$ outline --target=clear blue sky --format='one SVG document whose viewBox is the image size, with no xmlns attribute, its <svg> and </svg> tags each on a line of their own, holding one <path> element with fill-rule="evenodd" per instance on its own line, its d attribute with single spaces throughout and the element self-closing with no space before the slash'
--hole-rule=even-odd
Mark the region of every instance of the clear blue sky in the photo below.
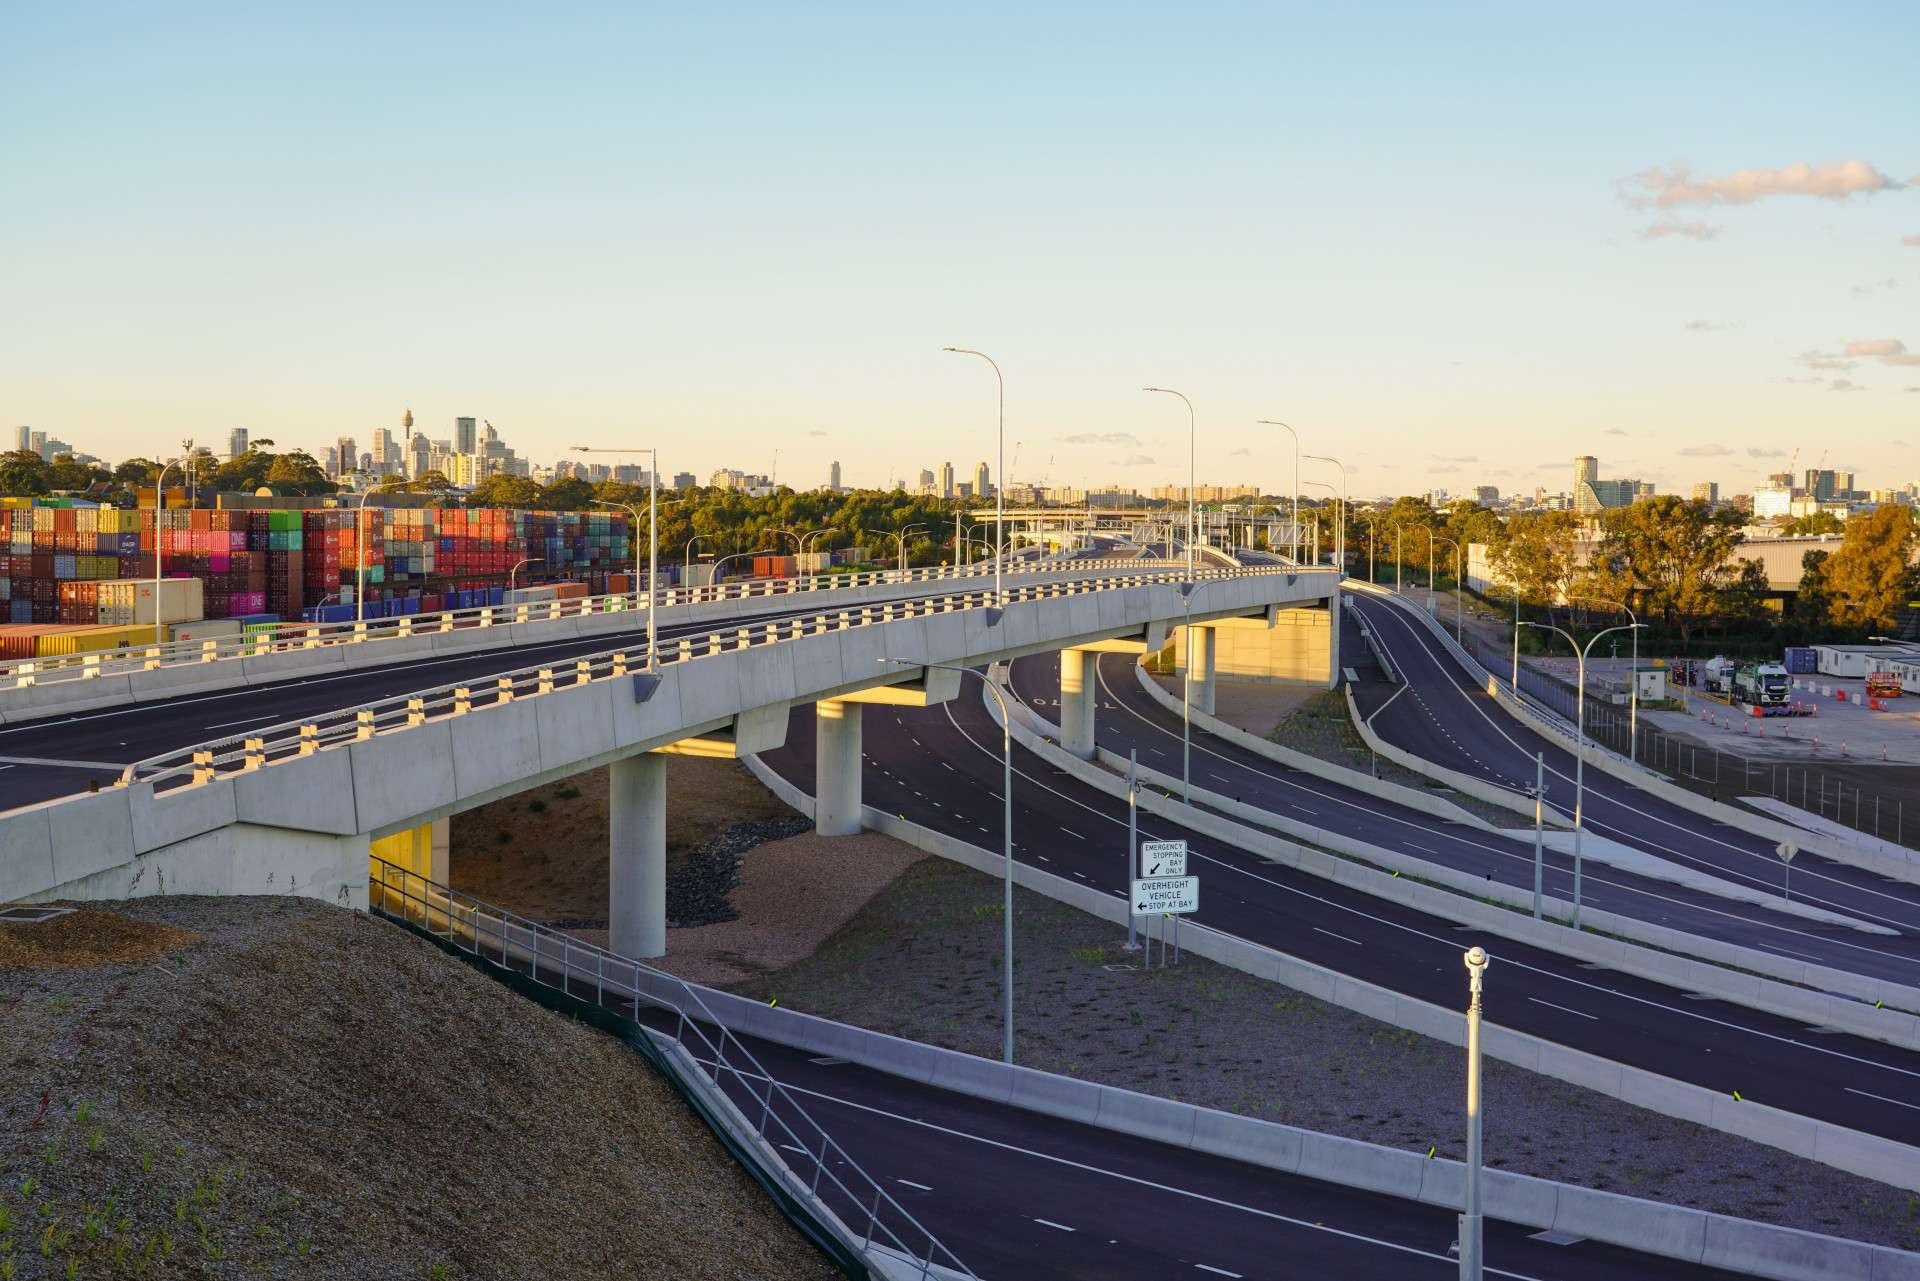
<svg viewBox="0 0 1920 1281">
<path fill-rule="evenodd" d="M 1833 6 L 1367 5 L 1052 6 L 526 6 L 9 6 L 1 10 L 0 427 L 29 423 L 106 457 L 155 452 L 189 434 L 220 443 L 231 425 L 312 449 L 413 413 L 434 436 L 473 413 L 542 462 L 570 443 L 658 443 L 669 471 L 738 466 L 813 485 L 836 457 L 856 484 L 992 456 L 990 372 L 939 347 L 981 346 L 1005 366 L 1015 479 L 1148 485 L 1184 478 L 1185 424 L 1178 402 L 1137 391 L 1149 382 L 1185 389 L 1199 409 L 1201 479 L 1286 487 L 1291 457 L 1254 419 L 1293 421 L 1307 450 L 1348 460 L 1356 492 L 1567 485 L 1575 452 L 1598 454 L 1603 473 L 1742 490 L 1796 449 L 1885 485 L 1920 477 L 1920 363 L 1843 355 L 1849 342 L 1920 341 L 1920 170 L 1919 10 L 1888 3 Z M 1897 183 L 1837 200 L 1796 193 L 1852 172 Z M 1649 187 L 1633 176 L 1677 164 L 1689 177 Z"/>
</svg>

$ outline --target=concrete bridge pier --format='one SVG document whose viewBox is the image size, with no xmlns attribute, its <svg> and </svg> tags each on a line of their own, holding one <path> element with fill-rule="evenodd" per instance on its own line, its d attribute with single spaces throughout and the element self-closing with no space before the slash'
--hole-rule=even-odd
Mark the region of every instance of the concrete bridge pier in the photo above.
<svg viewBox="0 0 1920 1281">
<path fill-rule="evenodd" d="M 1213 627 L 1196 625 L 1185 629 L 1187 642 L 1187 680 L 1189 684 L 1188 697 L 1193 708 L 1210 715 L 1216 711 L 1217 672 L 1215 639 Z"/>
<path fill-rule="evenodd" d="M 1097 654 L 1086 649 L 1071 648 L 1060 651 L 1060 721 L 1063 749 L 1082 759 L 1092 759 L 1095 754 L 1095 718 L 1097 707 Z"/>
<path fill-rule="evenodd" d="M 643 959 L 665 955 L 666 760 L 663 756 L 645 753 L 609 764 L 610 834 L 609 939 L 611 949 L 621 955 Z"/>
<path fill-rule="evenodd" d="M 861 830 L 862 790 L 861 786 L 863 706 L 859 701 L 832 699 L 815 704 L 816 746 L 815 831 L 822 835 L 855 835 Z"/>
</svg>

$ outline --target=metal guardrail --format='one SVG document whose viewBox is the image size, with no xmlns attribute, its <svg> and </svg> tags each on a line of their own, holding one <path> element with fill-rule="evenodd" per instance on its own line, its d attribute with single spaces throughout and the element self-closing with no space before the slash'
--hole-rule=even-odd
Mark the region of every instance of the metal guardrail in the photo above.
<svg viewBox="0 0 1920 1281">
<path fill-rule="evenodd" d="M 645 640 L 561 662 L 515 668 L 483 680 L 444 685 L 274 724 L 148 757 L 125 767 L 116 787 L 147 781 L 158 790 L 210 781 L 225 774 L 241 773 L 304 757 L 326 748 L 516 700 L 647 671 Z M 662 641 L 656 666 L 849 628 L 995 605 L 990 587 L 962 593 L 916 597 L 709 631 Z M 1006 588 L 1007 604 L 1186 580 L 1184 569 L 1151 573 L 1117 573 L 1094 578 L 1019 585 Z M 1197 570 L 1201 579 L 1299 576 L 1292 568 Z"/>
<path fill-rule="evenodd" d="M 775 1078 L 713 1012 L 697 989 L 680 978 L 494 906 L 375 856 L 370 860 L 378 875 L 369 884 L 369 909 L 413 925 L 471 954 L 618 1013 L 620 1002 L 629 1005 L 637 1021 L 643 1005 L 671 1014 L 676 1020 L 675 1038 L 718 1091 L 733 1084 L 735 1105 L 767 1147 L 774 1173 L 799 1200 L 824 1204 L 851 1230 L 865 1235 L 864 1249 L 878 1241 L 909 1257 L 925 1278 L 938 1266 L 972 1279 L 977 1276 L 892 1196 L 809 1114 L 796 1095 Z M 662 999 L 657 993 L 662 986 L 677 999 Z"/>
<path fill-rule="evenodd" d="M 125 646 L 110 650 L 19 661 L 0 668 L 0 690 L 243 658 L 430 635 L 468 629 L 542 622 L 617 613 L 635 613 L 643 620 L 647 606 L 644 591 L 559 600 L 498 605 L 334 623 L 288 622 L 269 633 Z M 991 576 L 991 563 L 980 565 L 814 575 L 782 579 L 749 579 L 709 586 L 662 588 L 661 610 L 721 602 L 825 594 L 857 588 L 922 583 L 932 584 Z M 1008 567 L 1015 574 L 1096 572 L 1109 573 L 1139 567 L 1141 563 L 1088 558 L 1071 562 L 1025 563 Z"/>
</svg>

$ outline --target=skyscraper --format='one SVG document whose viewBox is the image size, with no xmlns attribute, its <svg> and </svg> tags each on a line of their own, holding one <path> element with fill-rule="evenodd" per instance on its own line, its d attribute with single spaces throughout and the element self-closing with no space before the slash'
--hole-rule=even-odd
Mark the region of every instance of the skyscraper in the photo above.
<svg viewBox="0 0 1920 1281">
<path fill-rule="evenodd" d="M 336 462 L 336 476 L 348 475 L 359 467 L 359 453 L 356 440 L 350 436 L 343 436 L 337 439 L 335 448 Z"/>
<path fill-rule="evenodd" d="M 935 476 L 931 470 L 923 469 L 919 473 L 918 480 L 920 492 L 930 494 L 934 492 Z"/>
<path fill-rule="evenodd" d="M 839 492 L 842 487 L 842 474 L 840 461 L 835 460 L 830 463 L 828 488 L 832 492 Z"/>
<path fill-rule="evenodd" d="M 31 451 L 34 447 L 32 442 L 33 432 L 30 426 L 23 425 L 18 428 L 18 433 L 16 449 L 20 451 Z"/>
<path fill-rule="evenodd" d="M 476 419 L 472 417 L 455 417 L 454 452 L 468 454 L 476 453 Z"/>
<path fill-rule="evenodd" d="M 990 472 L 986 463 L 982 461 L 976 464 L 974 472 L 973 492 L 976 497 L 984 499 L 990 495 Z"/>
<path fill-rule="evenodd" d="M 398 469 L 400 454 L 391 432 L 385 427 L 375 428 L 372 438 L 370 448 L 371 469 L 378 474 L 384 475 L 391 474 Z"/>
<path fill-rule="evenodd" d="M 938 492 L 940 497 L 947 499 L 955 498 L 955 475 L 953 465 L 949 462 L 943 462 L 940 467 L 939 472 Z"/>
<path fill-rule="evenodd" d="M 416 480 L 432 469 L 431 461 L 432 447 L 424 433 L 416 431 L 409 442 L 407 453 L 407 470 L 410 477 Z"/>
<path fill-rule="evenodd" d="M 228 443 L 228 460 L 238 459 L 248 451 L 248 429 L 241 427 L 230 429 Z"/>
<path fill-rule="evenodd" d="M 1713 506 L 1717 506 L 1719 502 L 1719 488 L 1717 482 L 1704 482 L 1695 484 L 1692 488 L 1691 497 L 1693 501 L 1706 503 Z"/>
</svg>

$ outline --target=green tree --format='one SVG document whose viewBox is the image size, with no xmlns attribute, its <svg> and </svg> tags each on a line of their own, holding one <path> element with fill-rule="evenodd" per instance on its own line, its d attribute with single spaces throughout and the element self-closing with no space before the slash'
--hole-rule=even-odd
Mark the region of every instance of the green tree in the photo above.
<svg viewBox="0 0 1920 1281">
<path fill-rule="evenodd" d="M 576 511 L 590 506 L 596 496 L 594 488 L 589 482 L 577 477 L 568 476 L 559 478 L 542 488 L 538 505 L 545 509 L 559 511 Z"/>
<path fill-rule="evenodd" d="M 264 483 L 289 494 L 308 496 L 338 492 L 338 486 L 328 479 L 317 461 L 304 451 L 295 450 L 284 454 L 274 455 L 264 475 Z"/>
<path fill-rule="evenodd" d="M 114 468 L 112 474 L 115 483 L 122 486 L 131 487 L 154 484 L 160 471 L 160 464 L 148 459 L 134 458 L 123 461 Z"/>
<path fill-rule="evenodd" d="M 1832 554 L 1825 550 L 1807 550 L 1802 557 L 1802 575 L 1793 606 L 1793 616 L 1809 626 L 1824 626 L 1831 615 L 1832 596 L 1827 581 L 1827 564 Z"/>
<path fill-rule="evenodd" d="M 538 508 L 543 494 L 542 488 L 530 479 L 502 473 L 496 473 L 487 477 L 467 494 L 466 505 L 470 507 L 509 507 Z"/>
<path fill-rule="evenodd" d="M 1662 495 L 1606 512 L 1602 519 L 1603 536 L 1586 575 L 1600 596 L 1621 592 L 1640 603 L 1642 621 L 1658 620 L 1678 629 L 1683 646 L 1689 642 L 1694 626 L 1725 611 L 1727 591 L 1739 571 L 1731 562 L 1733 551 L 1741 544 L 1743 517 L 1731 511 L 1714 512 L 1706 503 Z"/>
<path fill-rule="evenodd" d="M 50 467 L 36 450 L 13 450 L 0 456 L 0 491 L 10 496 L 38 495 L 48 492 Z"/>
<path fill-rule="evenodd" d="M 47 473 L 48 487 L 53 490 L 67 492 L 87 492 L 98 486 L 111 484 L 112 474 L 104 468 L 78 462 L 69 454 L 55 455 Z"/>
<path fill-rule="evenodd" d="M 1825 565 L 1830 621 L 1848 628 L 1891 629 L 1899 612 L 1920 594 L 1920 579 L 1914 564 L 1916 529 L 1914 510 L 1900 504 L 1885 504 L 1870 513 L 1850 518 L 1844 540 Z"/>
<path fill-rule="evenodd" d="M 1781 528 L 1781 534 L 1789 536 L 1810 536 L 1840 534 L 1845 532 L 1845 524 L 1831 512 L 1822 510 L 1788 520 Z"/>
<path fill-rule="evenodd" d="M 1549 512 L 1540 514 L 1515 516 L 1506 526 L 1505 537 L 1494 545 L 1490 555 L 1491 566 L 1500 578 L 1517 589 L 1523 602 L 1550 610 L 1569 588 L 1577 567 L 1579 521 L 1569 512 Z"/>
</svg>

